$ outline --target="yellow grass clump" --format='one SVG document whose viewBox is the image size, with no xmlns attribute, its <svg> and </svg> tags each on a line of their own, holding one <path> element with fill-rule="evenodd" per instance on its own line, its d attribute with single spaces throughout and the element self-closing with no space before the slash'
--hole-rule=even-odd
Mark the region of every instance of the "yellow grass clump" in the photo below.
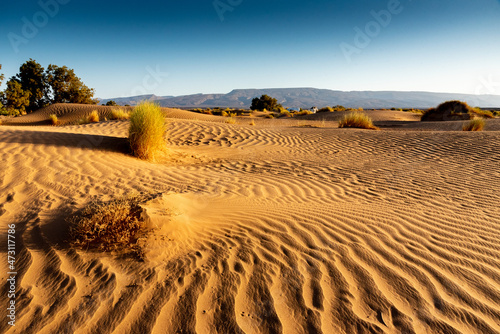
<svg viewBox="0 0 500 334">
<path fill-rule="evenodd" d="M 93 110 L 90 115 L 89 114 L 88 121 L 91 123 L 95 123 L 99 122 L 99 115 L 97 110 Z"/>
<path fill-rule="evenodd" d="M 339 123 L 339 128 L 357 128 L 370 129 L 377 130 L 378 128 L 374 126 L 372 121 L 370 117 L 363 113 L 357 112 L 353 112 L 344 116 L 342 120 Z"/>
<path fill-rule="evenodd" d="M 463 129 L 463 131 L 482 131 L 484 128 L 485 124 L 485 120 L 483 119 L 474 119 L 464 124 Z"/>
<path fill-rule="evenodd" d="M 50 116 L 49 114 L 49 119 L 52 125 L 56 126 L 60 123 L 59 122 L 57 115 L 53 114 L 51 114 Z"/>
<path fill-rule="evenodd" d="M 118 109 L 114 109 L 111 111 L 111 115 L 110 119 L 113 120 L 119 120 L 128 119 L 130 118 L 130 114 L 122 109 L 120 108 Z"/>
<path fill-rule="evenodd" d="M 159 106 L 151 102 L 142 102 L 134 108 L 134 110 L 130 116 L 129 139 L 130 144 L 133 154 L 138 158 L 150 161 L 155 161 L 158 155 L 164 150 L 166 142 L 164 137 L 166 129 L 165 118 Z"/>
</svg>

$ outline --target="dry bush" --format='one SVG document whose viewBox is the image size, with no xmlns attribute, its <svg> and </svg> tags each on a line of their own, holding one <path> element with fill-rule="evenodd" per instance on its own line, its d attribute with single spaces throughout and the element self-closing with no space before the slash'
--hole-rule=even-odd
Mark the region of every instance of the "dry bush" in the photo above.
<svg viewBox="0 0 500 334">
<path fill-rule="evenodd" d="M 95 123 L 99 122 L 99 115 L 97 110 L 93 110 L 90 115 L 89 114 L 88 121 L 91 123 Z"/>
<path fill-rule="evenodd" d="M 233 117 L 229 117 L 225 122 L 225 123 L 230 124 L 234 124 L 236 123 L 236 119 Z"/>
<path fill-rule="evenodd" d="M 485 124 L 485 120 L 483 119 L 474 119 L 464 124 L 463 129 L 463 131 L 482 131 L 484 128 Z"/>
<path fill-rule="evenodd" d="M 133 154 L 139 158 L 150 161 L 155 161 L 159 154 L 164 151 L 166 143 L 164 138 L 166 130 L 165 118 L 159 106 L 150 102 L 142 102 L 134 108 L 134 110 L 130 116 L 129 139 L 130 144 Z"/>
<path fill-rule="evenodd" d="M 304 110 L 294 113 L 295 116 L 310 115 L 314 113 L 310 110 Z"/>
<path fill-rule="evenodd" d="M 118 109 L 114 109 L 111 111 L 111 115 L 110 119 L 113 120 L 121 120 L 128 119 L 130 118 L 130 114 L 122 109 L 120 108 Z"/>
<path fill-rule="evenodd" d="M 49 119 L 52 125 L 56 126 L 60 123 L 59 122 L 57 115 L 53 114 L 51 114 L 50 116 L 49 114 Z"/>
<path fill-rule="evenodd" d="M 318 113 L 327 112 L 332 112 L 335 110 L 332 107 L 328 106 L 323 108 L 322 108 L 318 110 Z"/>
<path fill-rule="evenodd" d="M 249 125 L 254 126 L 255 126 L 255 120 L 252 119 L 250 123 L 249 124 Z"/>
<path fill-rule="evenodd" d="M 94 201 L 67 219 L 70 224 L 70 230 L 71 244 L 77 247 L 85 249 L 96 249 L 102 251 L 116 251 L 125 250 L 137 252 L 139 249 L 137 242 L 138 238 L 145 233 L 146 228 L 145 223 L 141 218 L 142 209 L 139 205 L 155 197 L 153 195 L 137 195 L 118 199 L 107 202 L 100 202 Z"/>
<path fill-rule="evenodd" d="M 489 119 L 495 118 L 495 117 L 492 111 L 488 110 L 484 110 L 479 108 L 473 108 L 473 110 L 476 114 L 485 118 L 491 118 Z"/>
<path fill-rule="evenodd" d="M 76 124 L 81 125 L 88 124 L 90 123 L 88 118 L 86 117 L 84 118 L 82 118 L 76 121 Z"/>
<path fill-rule="evenodd" d="M 374 126 L 372 121 L 370 117 L 363 113 L 357 112 L 353 112 L 344 116 L 342 120 L 339 123 L 339 128 L 357 128 L 370 129 L 377 130 L 378 128 Z"/>
</svg>

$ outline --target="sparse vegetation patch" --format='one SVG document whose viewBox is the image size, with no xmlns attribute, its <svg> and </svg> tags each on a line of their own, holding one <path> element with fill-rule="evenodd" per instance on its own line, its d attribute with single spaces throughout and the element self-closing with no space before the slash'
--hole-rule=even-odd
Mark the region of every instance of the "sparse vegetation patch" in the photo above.
<svg viewBox="0 0 500 334">
<path fill-rule="evenodd" d="M 370 129 L 377 130 L 378 128 L 374 126 L 372 121 L 370 117 L 363 113 L 357 112 L 352 112 L 346 115 L 345 115 L 343 119 L 339 122 L 339 128 L 357 128 Z"/>
<path fill-rule="evenodd" d="M 154 195 L 138 195 L 118 199 L 107 202 L 92 202 L 69 218 L 71 244 L 79 248 L 88 249 L 95 249 L 101 251 L 131 251 L 135 253 L 140 253 L 140 247 L 137 243 L 140 236 L 144 234 L 146 229 L 144 221 L 141 218 L 142 209 L 140 204 L 152 199 Z"/>
<path fill-rule="evenodd" d="M 50 116 L 49 114 L 49 119 L 52 125 L 56 126 L 59 125 L 59 121 L 57 115 L 53 114 L 51 114 Z"/>
<path fill-rule="evenodd" d="M 485 120 L 483 119 L 474 119 L 464 124 L 463 129 L 463 131 L 482 131 L 484 128 L 485 124 Z"/>
</svg>

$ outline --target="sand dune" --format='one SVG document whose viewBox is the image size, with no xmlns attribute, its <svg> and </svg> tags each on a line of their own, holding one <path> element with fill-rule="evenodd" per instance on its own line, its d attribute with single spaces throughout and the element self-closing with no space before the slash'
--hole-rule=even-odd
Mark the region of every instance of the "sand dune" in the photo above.
<svg viewBox="0 0 500 334">
<path fill-rule="evenodd" d="M 302 119 L 258 120 L 256 127 L 243 118 L 234 125 L 225 124 L 223 118 L 170 109 L 168 139 L 171 157 L 158 165 L 140 161 L 126 154 L 127 121 L 111 121 L 79 126 L 0 126 L 0 188 L 1 236 L 7 235 L 7 224 L 16 224 L 18 286 L 16 327 L 10 327 L 5 320 L 0 323 L 0 332 L 22 333 L 500 333 L 500 129 L 475 134 L 452 130 L 459 122 L 442 122 L 436 125 L 412 121 L 412 114 L 386 111 L 374 117 L 375 122 L 404 122 L 378 131 L 336 128 L 336 119 L 326 119 L 320 128 L 309 128 L 296 122 L 321 122 L 321 114 Z M 118 255 L 72 249 L 67 242 L 68 225 L 64 218 L 93 199 L 108 200 L 135 192 L 154 192 L 162 195 L 144 205 L 154 231 L 143 242 L 147 256 L 144 262 Z M 16 119 L 16 124 L 35 124 L 44 120 L 43 114 Z M 60 115 L 69 119 L 80 117 L 86 110 L 67 111 Z M 2 261 L 0 278 L 5 282 L 8 273 L 6 261 Z M 0 250 L 6 254 L 6 236 L 0 240 Z M 3 285 L 2 305 L 6 305 L 7 288 Z"/>
</svg>

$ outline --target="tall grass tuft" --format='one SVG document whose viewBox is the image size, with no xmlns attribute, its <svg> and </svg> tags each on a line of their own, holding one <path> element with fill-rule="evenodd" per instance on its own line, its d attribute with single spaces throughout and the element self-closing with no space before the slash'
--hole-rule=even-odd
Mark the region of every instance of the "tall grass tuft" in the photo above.
<svg viewBox="0 0 500 334">
<path fill-rule="evenodd" d="M 130 144 L 133 154 L 139 158 L 150 161 L 155 161 L 159 154 L 164 151 L 166 142 L 164 137 L 166 129 L 165 118 L 159 106 L 151 102 L 142 102 L 134 108 L 134 110 L 130 116 L 129 139 Z"/>
<path fill-rule="evenodd" d="M 120 108 L 118 109 L 114 109 L 111 111 L 111 115 L 110 119 L 113 120 L 119 120 L 128 119 L 130 118 L 130 114 L 122 109 Z"/>
<path fill-rule="evenodd" d="M 51 114 L 50 116 L 49 114 L 49 119 L 52 125 L 56 126 L 60 123 L 59 122 L 57 115 L 53 114 Z"/>
<path fill-rule="evenodd" d="M 358 128 L 378 130 L 378 128 L 374 126 L 372 121 L 370 117 L 363 113 L 357 112 L 351 112 L 343 117 L 343 118 L 339 123 L 339 128 Z"/>
<path fill-rule="evenodd" d="M 464 124 L 463 129 L 463 131 L 482 131 L 484 128 L 485 124 L 485 120 L 483 119 L 474 119 Z"/>
<path fill-rule="evenodd" d="M 99 121 L 99 115 L 97 110 L 93 110 L 90 115 L 89 114 L 88 121 L 91 123 L 98 123 Z"/>
</svg>

